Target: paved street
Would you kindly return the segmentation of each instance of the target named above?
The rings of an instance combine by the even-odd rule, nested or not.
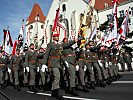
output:
[[[73,97],[69,95],[65,94],[63,90],[61,90],[62,93],[65,98],[65,100],[75,100],[73,99],[78,100],[132,100],[133,98],[133,72],[127,73],[129,72],[124,72],[126,73],[120,73],[124,76],[122,78],[115,82],[114,81],[111,85],[104,87],[106,88],[103,88],[99,87],[95,89],[97,90],[90,90],[90,92],[88,93],[80,92],[80,96],[78,97]],[[12,100],[53,100],[53,99],[55,100],[55,98],[51,97],[50,91],[45,92],[45,93],[41,91],[38,91],[40,92],[35,94],[31,92],[29,92],[27,88],[22,88],[22,90],[18,92],[17,90],[13,89],[13,87],[9,87],[3,90],[0,89],[1,92],[5,94]],[[7,100],[1,96],[3,95],[0,95],[0,100]]]

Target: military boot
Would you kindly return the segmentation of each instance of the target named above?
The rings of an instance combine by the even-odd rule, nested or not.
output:
[[[83,92],[89,92],[89,90],[85,85],[81,86],[83,87]]]
[[[75,87],[72,87],[70,91],[70,94],[74,96],[79,96],[79,94],[75,89]]]
[[[59,89],[54,89],[56,90],[53,90],[51,95],[59,100],[64,100],[63,96],[60,94]]]
[[[95,89],[95,82],[91,82],[90,85],[90,89]]]

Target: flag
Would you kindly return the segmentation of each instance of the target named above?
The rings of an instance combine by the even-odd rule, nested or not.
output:
[[[94,27],[92,34],[90,36],[90,40],[93,40],[95,35],[96,35],[97,31],[97,27]]]
[[[117,37],[118,44],[120,39],[120,38],[124,40],[126,39],[126,34],[128,30],[128,22],[129,18],[128,11],[126,11],[126,13],[124,17],[124,19],[122,23],[121,28],[119,30],[118,39]]]
[[[3,30],[4,34],[4,42],[5,44],[6,37],[6,35],[8,40],[9,38],[8,42],[9,40],[9,44],[12,48],[13,45],[12,40],[10,33],[10,31],[8,30]]]
[[[13,45],[11,37],[9,30],[3,30],[4,32],[4,50],[8,55],[10,51],[10,47],[14,46]]]
[[[109,29],[110,32],[108,37],[106,41],[106,42],[110,43],[109,42],[111,43],[117,41],[117,0],[114,0],[114,7],[112,11],[112,15],[113,15],[111,24],[110,25],[110,31]]]
[[[16,54],[16,50],[18,42],[17,39],[14,43],[12,51],[12,55],[15,55]]]
[[[60,9],[59,7],[56,11],[56,14],[53,27],[52,30],[52,32],[54,32],[57,26],[57,24],[59,17],[60,11],[59,13]]]
[[[24,20],[22,20],[22,28],[21,26],[19,34],[23,36],[22,37],[24,36]]]

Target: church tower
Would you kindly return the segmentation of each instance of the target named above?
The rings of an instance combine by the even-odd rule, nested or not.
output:
[[[44,24],[46,17],[46,15],[45,17],[38,3],[35,3],[33,7],[29,17],[27,18],[26,25],[26,41],[28,44],[29,45],[31,44],[29,43],[34,43],[36,46],[36,48],[43,45],[40,44],[42,44],[42,40],[44,35]]]

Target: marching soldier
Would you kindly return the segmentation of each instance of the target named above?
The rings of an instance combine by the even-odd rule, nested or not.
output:
[[[45,54],[45,52],[43,48],[41,48],[39,49],[38,60],[38,68],[37,69],[40,74],[39,82],[39,86],[42,86],[44,91],[45,91],[46,88],[45,83],[46,69],[41,69],[43,65]]]
[[[130,55],[127,51],[124,55],[124,60],[127,65],[128,71],[132,71],[133,70],[131,65],[132,61],[132,56],[130,52]]]
[[[76,75],[75,70],[75,60],[76,56],[74,52],[72,47],[71,46],[67,48],[64,48],[63,52],[62,50],[63,60],[63,61],[65,64],[69,79],[69,84],[70,82],[69,86],[70,84],[70,93],[73,95],[78,96],[78,94],[75,90],[75,76],[76,78],[75,73]],[[63,43],[68,43],[68,38],[64,38],[63,41]]]
[[[94,67],[97,73],[98,81],[97,79],[98,86],[104,87],[105,86],[106,86],[105,82],[102,77],[102,73],[100,67],[98,63],[98,59],[97,50],[99,50],[101,46],[99,44],[98,46],[94,46],[94,42],[93,41],[89,41],[88,46],[88,51],[89,49],[92,55],[91,59],[92,61],[92,63],[91,63],[93,67],[93,69]]]
[[[10,70],[11,68],[13,73],[14,71],[14,77],[15,81],[14,82],[15,87],[19,92],[21,89],[19,81],[19,77],[21,66],[22,58],[20,54],[20,50],[18,49],[16,49],[16,54],[14,55],[12,55],[10,63]]]
[[[6,70],[4,69],[6,69],[6,65],[5,54],[3,50],[1,50],[0,55],[0,84],[2,89],[6,88],[5,87],[4,83],[5,79]]]
[[[60,100],[63,100],[63,98],[61,94],[59,92],[59,87],[60,89],[59,83],[60,85],[59,81],[60,83],[60,76],[61,62],[60,64],[61,60],[61,53],[63,49],[64,48],[69,47],[75,43],[76,41],[77,43],[77,40],[73,41],[72,41],[69,43],[58,43],[59,41],[59,34],[53,34],[53,42],[50,42],[47,46],[46,54],[44,62],[45,66],[48,61],[49,58],[49,64],[48,66],[50,67],[51,71],[53,74],[54,78],[52,84],[52,96],[53,96]]]
[[[30,76],[29,81],[29,90],[33,92],[37,92],[37,90],[35,86],[35,77],[37,70],[37,51],[36,51],[33,43],[31,43],[29,47],[30,47],[30,50],[26,52],[25,57],[25,63],[27,72],[31,75],[28,76]]]
[[[88,92],[89,91],[85,84],[85,73],[86,67],[85,69],[86,65],[85,67],[86,63],[86,59],[85,48],[84,46],[80,52],[80,54],[79,59],[77,63],[79,67],[79,78],[81,85],[83,88],[82,90],[85,92]]]
[[[27,86],[28,84],[28,73],[26,69],[25,57],[27,57],[25,55],[28,50],[28,47],[26,43],[25,44],[22,55],[22,60],[23,72],[23,79],[24,77],[23,82],[23,86]]]

